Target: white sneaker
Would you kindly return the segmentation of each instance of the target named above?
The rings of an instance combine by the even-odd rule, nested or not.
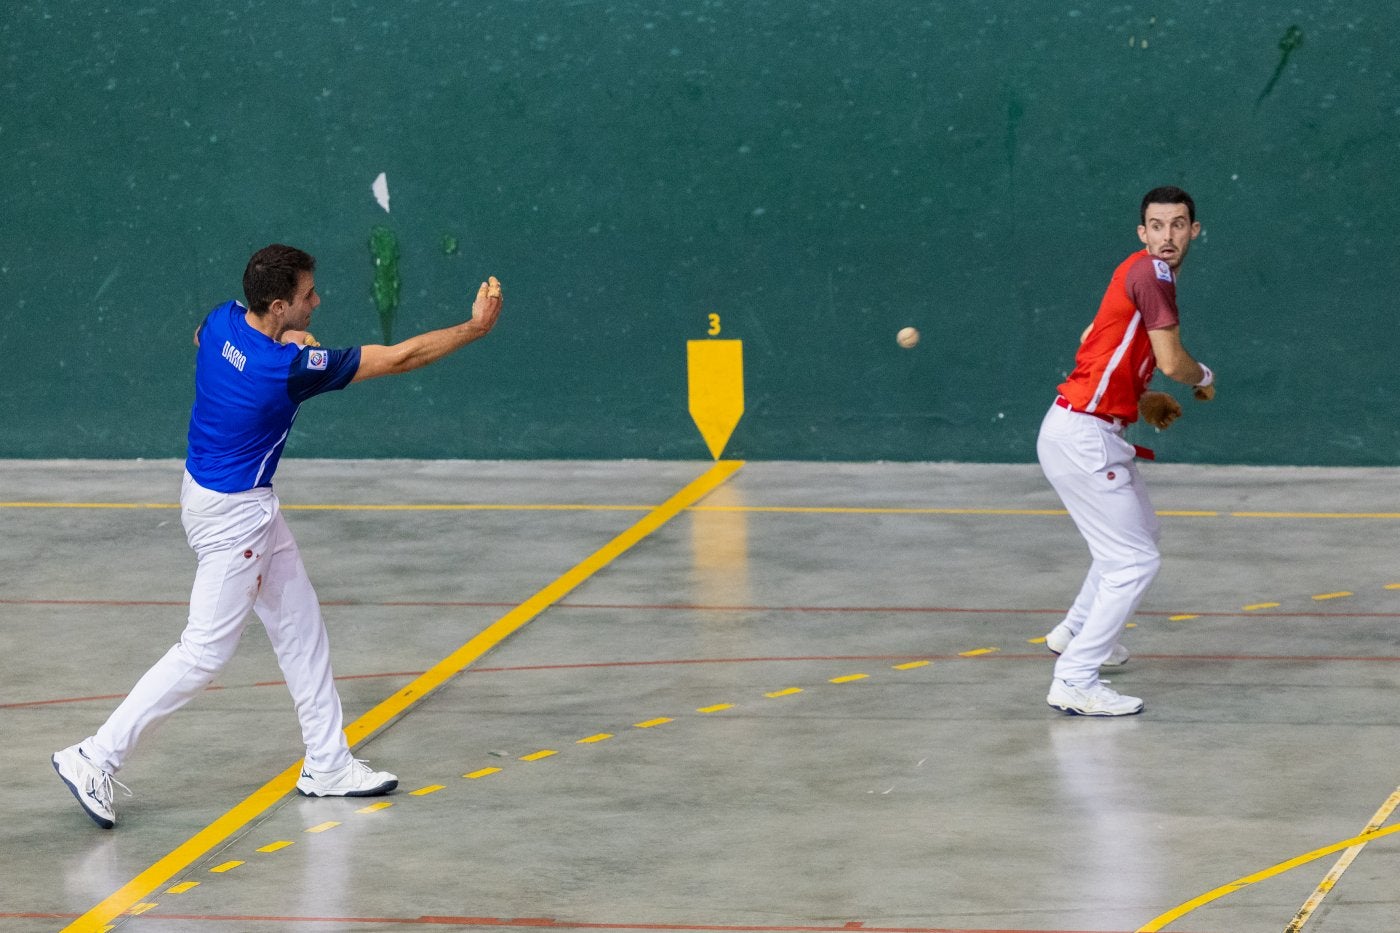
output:
[[[1065,624],[1061,623],[1045,635],[1045,644],[1052,653],[1058,655],[1067,649],[1074,636]],[[1107,659],[1103,662],[1103,666],[1121,666],[1129,660],[1131,654],[1119,643],[1115,643]]]
[[[1144,706],[1142,699],[1136,697],[1121,695],[1100,681],[1087,688],[1075,687],[1056,677],[1052,682],[1046,701],[1052,707],[1071,714],[1090,716],[1120,716],[1140,713]]]
[[[346,797],[363,797],[384,795],[394,790],[398,784],[397,776],[391,773],[372,771],[362,760],[354,760],[351,764],[337,771],[329,772],[314,772],[304,766],[296,786],[298,793],[304,796],[325,797],[335,796]]]
[[[113,805],[113,783],[117,784],[131,797],[131,792],[125,785],[115,781],[110,774],[94,765],[81,750],[79,745],[73,745],[54,754],[51,759],[54,769],[92,820],[105,829],[112,829],[117,821]]]

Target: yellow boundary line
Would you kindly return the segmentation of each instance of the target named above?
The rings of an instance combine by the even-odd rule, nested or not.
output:
[[[1348,848],[1328,872],[1303,904],[1282,933],[1298,933],[1308,921],[1329,892],[1335,887],[1342,875],[1364,848],[1364,843]],[[1363,828],[1363,833],[1373,832],[1381,827],[1400,804],[1400,787],[1396,788]]]
[[[743,466],[743,461],[718,461],[708,470],[597,551],[486,628],[428,670],[345,728],[351,748],[400,716],[609,563],[730,478]],[[300,768],[297,762],[63,929],[65,933],[98,933],[161,886],[274,805],[293,790]]]
[[[1373,832],[1368,832],[1298,856],[1216,888],[1157,917],[1138,929],[1135,933],[1157,933],[1176,920],[1211,902],[1257,882],[1269,879],[1292,869],[1341,850],[1363,845],[1375,839],[1400,831],[1400,824]]]

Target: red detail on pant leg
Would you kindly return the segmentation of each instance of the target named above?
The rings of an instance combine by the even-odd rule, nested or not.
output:
[[[254,552],[250,549],[245,551],[243,555],[245,559],[250,559],[254,556]]]
[[[1115,479],[1116,475],[1114,472],[1111,471],[1107,473],[1107,479],[1111,481]]]

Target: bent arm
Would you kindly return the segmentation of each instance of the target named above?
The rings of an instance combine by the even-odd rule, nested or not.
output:
[[[426,366],[485,336],[494,327],[500,312],[502,301],[500,282],[491,276],[488,281],[481,284],[472,307],[472,318],[460,324],[424,333],[391,346],[369,345],[361,347],[360,365],[351,381],[356,382],[387,375],[406,373]]]
[[[1169,378],[1180,383],[1193,386],[1199,385],[1205,378],[1205,371],[1201,365],[1182,345],[1180,337],[1179,326],[1149,330],[1148,334],[1158,368]]]

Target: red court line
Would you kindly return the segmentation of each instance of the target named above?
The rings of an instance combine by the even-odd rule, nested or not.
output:
[[[678,933],[823,933],[1000,933],[1133,933],[1129,931],[1096,930],[1092,931],[1061,929],[961,928],[903,926],[893,927],[867,925],[862,921],[851,921],[838,925],[800,924],[729,924],[561,921],[545,917],[505,918],[462,916],[377,917],[317,916],[161,914],[142,914],[140,920],[143,925],[166,921],[232,923],[368,924],[406,926],[503,927],[547,928],[560,930],[671,931]],[[0,912],[0,919],[76,919],[76,914]]]

